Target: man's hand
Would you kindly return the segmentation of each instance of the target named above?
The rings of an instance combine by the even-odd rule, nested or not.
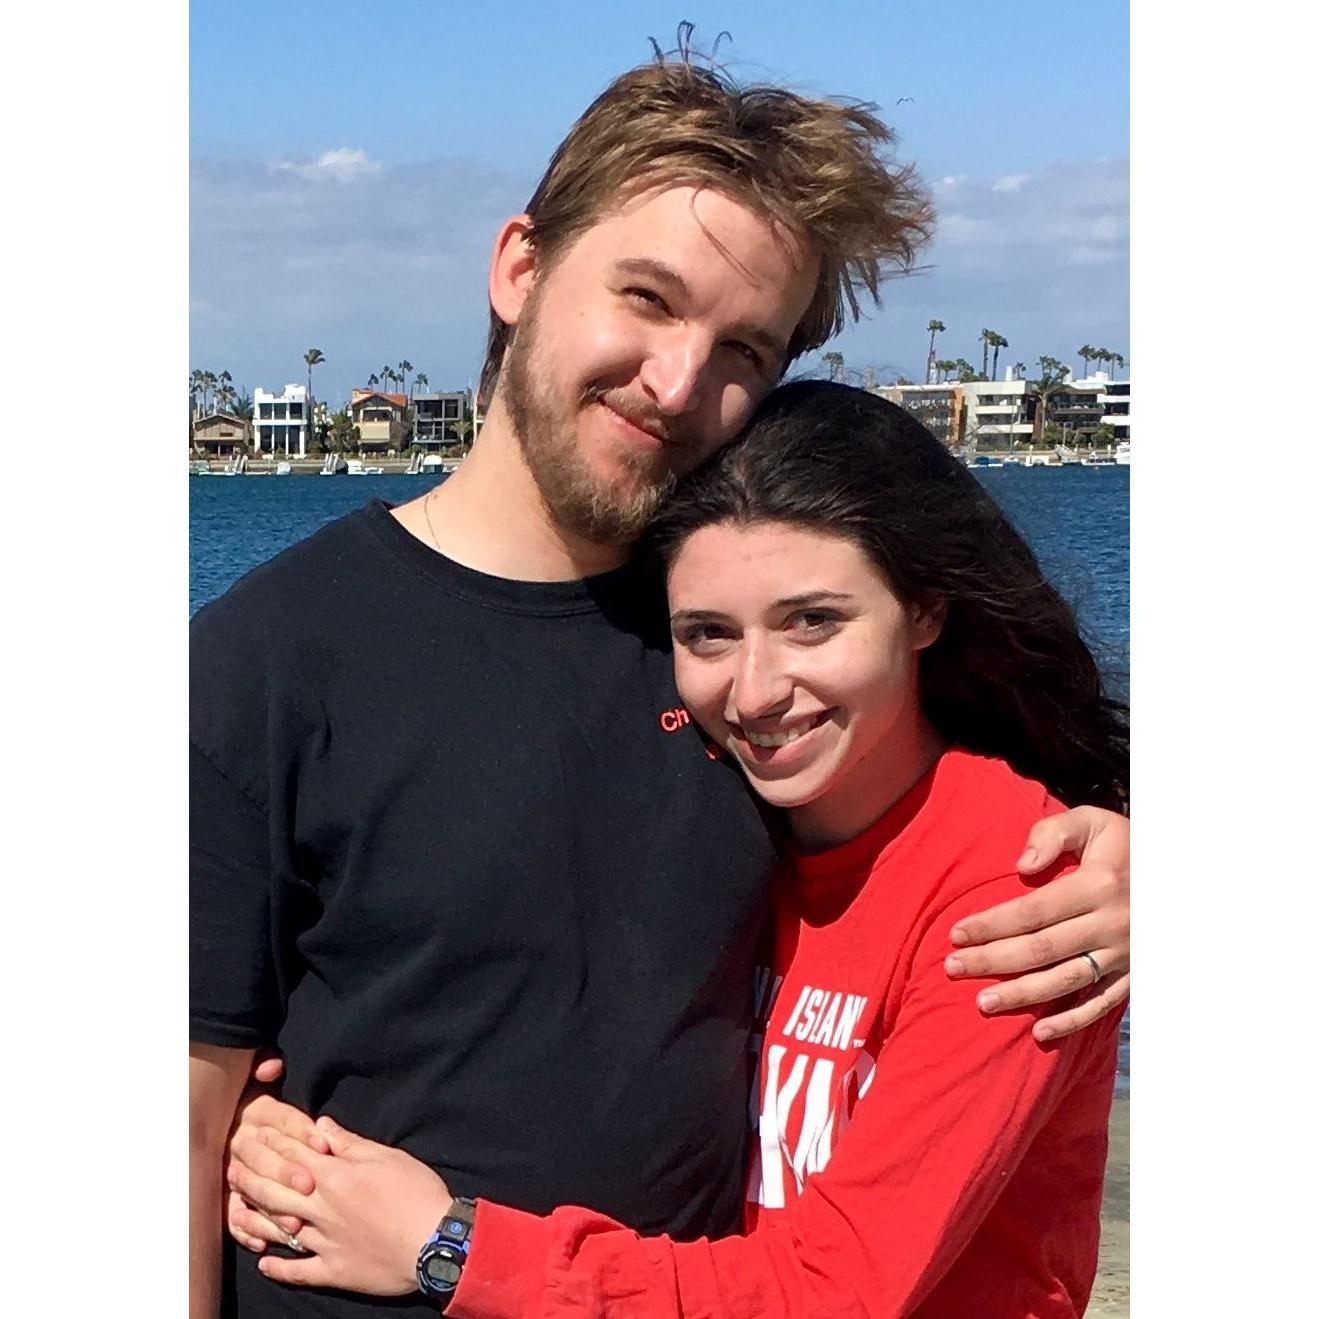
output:
[[[415,1270],[418,1252],[453,1203],[447,1187],[436,1172],[406,1153],[357,1136],[322,1115],[316,1124],[328,1139],[331,1154],[321,1155],[300,1141],[273,1130],[263,1133],[268,1150],[298,1166],[315,1183],[315,1192],[305,1195],[279,1181],[261,1177],[239,1162],[230,1166],[230,1185],[269,1218],[295,1217],[306,1222],[298,1236],[300,1246],[310,1254],[293,1260],[264,1256],[258,1266],[265,1275],[281,1283],[336,1288],[382,1296],[411,1294],[418,1289]]]
[[[315,1187],[310,1172],[275,1155],[265,1145],[262,1131],[269,1129],[302,1141],[321,1153],[328,1152],[328,1143],[309,1116],[270,1095],[260,1087],[278,1082],[284,1071],[282,1060],[276,1055],[258,1058],[237,1108],[225,1152],[226,1174],[231,1163],[242,1160],[257,1173],[309,1194]],[[225,1219],[230,1234],[241,1246],[259,1253],[268,1241],[286,1243],[304,1226],[299,1218],[286,1216],[269,1219],[243,1202],[231,1188],[227,1193]]]
[[[1129,995],[1129,821],[1115,813],[1093,807],[1079,807],[1039,821],[1031,831],[1017,869],[1024,875],[1038,874],[1066,852],[1080,855],[1079,868],[1025,895],[958,922],[949,936],[958,950],[945,961],[951,978],[1016,977],[979,993],[978,1004],[985,1014],[1010,1011],[1083,992],[1080,1003],[1035,1023],[1036,1040],[1058,1039],[1088,1026],[1122,1004]]]

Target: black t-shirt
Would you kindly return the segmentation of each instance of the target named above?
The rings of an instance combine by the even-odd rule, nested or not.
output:
[[[456,1195],[481,1195],[539,1213],[565,1202],[592,1206],[646,1232],[725,1234],[738,1224],[746,1124],[751,968],[774,858],[767,827],[734,766],[709,757],[674,688],[662,600],[629,568],[574,583],[524,583],[489,577],[450,561],[415,539],[376,501],[279,555],[196,615],[192,628],[191,1035],[203,1043],[277,1048],[286,1058],[288,1100],[413,1154],[440,1171]],[[278,1287],[237,1252],[238,1313],[347,1315],[412,1305]]]

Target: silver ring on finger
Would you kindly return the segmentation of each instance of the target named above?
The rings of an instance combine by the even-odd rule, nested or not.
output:
[[[1093,974],[1093,979],[1092,984],[1097,984],[1102,977],[1102,972],[1095,957],[1089,952],[1082,952],[1079,956],[1087,962]]]
[[[285,1242],[288,1248],[298,1253],[308,1253],[305,1247],[299,1241],[297,1235],[285,1232]]]

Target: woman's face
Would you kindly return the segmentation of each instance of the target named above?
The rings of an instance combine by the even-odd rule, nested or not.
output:
[[[924,770],[936,743],[917,703],[917,654],[938,636],[938,623],[903,606],[862,550],[852,541],[779,523],[744,525],[719,524],[703,528],[688,538],[670,564],[668,587],[678,688],[690,712],[714,740],[737,759],[758,793],[773,805],[793,810],[793,829],[803,838],[826,845],[861,831]]]

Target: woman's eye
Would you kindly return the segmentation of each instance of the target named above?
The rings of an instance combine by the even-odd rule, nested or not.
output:
[[[680,629],[676,634],[676,641],[686,649],[698,655],[715,653],[727,645],[731,639],[731,632],[725,627],[714,624],[696,624]]]
[[[788,625],[791,631],[808,639],[819,639],[832,635],[843,621],[838,614],[827,611],[803,610],[791,617]]]

